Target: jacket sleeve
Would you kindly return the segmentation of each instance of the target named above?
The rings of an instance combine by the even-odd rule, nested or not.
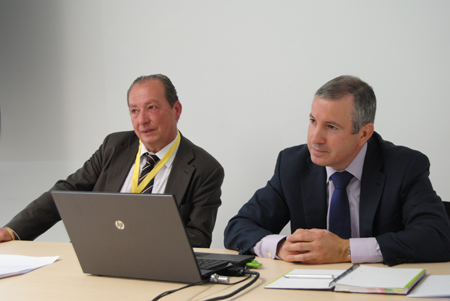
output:
[[[52,190],[92,191],[100,174],[102,169],[103,159],[108,136],[102,145],[83,166],[64,180],[60,180],[49,190],[32,202],[20,212],[8,223],[5,226],[9,227],[17,233],[21,240],[34,240],[49,229],[61,219],[51,193]]]
[[[280,170],[282,154],[281,152],[278,157],[274,175],[264,188],[258,189],[251,199],[239,210],[238,214],[230,220],[225,230],[224,239],[225,248],[236,250],[242,254],[249,254],[252,247],[260,240],[264,237],[271,234],[278,234],[289,221],[290,218],[289,209],[286,203],[280,179]]]
[[[424,155],[420,153],[416,153],[405,168],[400,188],[395,195],[398,200],[386,200],[390,202],[396,202],[400,201],[400,209],[397,213],[402,225],[402,229],[383,229],[383,224],[378,224],[379,229],[378,232],[383,234],[376,235],[383,257],[384,263],[390,266],[402,263],[423,262],[441,262],[450,260],[450,223],[444,207],[440,198],[433,189],[432,185],[429,178],[429,170],[430,164],[428,158]],[[386,183],[384,194],[389,195],[391,188],[390,183]],[[383,207],[379,207],[379,211],[383,214]],[[385,180],[389,182],[389,177]],[[398,170],[399,173],[403,171]]]

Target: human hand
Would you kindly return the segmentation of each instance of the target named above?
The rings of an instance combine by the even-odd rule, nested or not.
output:
[[[0,228],[0,242],[10,241],[14,239],[13,238],[8,230],[4,228]]]
[[[346,262],[352,261],[349,254],[350,243],[348,239],[343,239],[328,230],[320,229],[297,229],[294,233],[287,237],[284,241],[280,242],[277,251],[277,255],[282,259],[289,262],[314,263],[317,264],[327,263]]]

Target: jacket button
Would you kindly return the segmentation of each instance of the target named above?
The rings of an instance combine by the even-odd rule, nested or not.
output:
[[[402,263],[402,261],[399,257],[398,259],[397,257],[396,262],[398,264]]]

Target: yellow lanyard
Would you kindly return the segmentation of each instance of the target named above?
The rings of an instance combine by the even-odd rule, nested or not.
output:
[[[141,193],[147,185],[155,176],[159,171],[167,162],[170,158],[178,146],[180,142],[181,136],[179,132],[178,133],[176,139],[174,143],[169,150],[164,156],[151,171],[147,175],[142,182],[138,185],[141,152],[141,142],[140,140],[138,152],[136,156],[135,165],[133,173],[132,182],[131,193]]]

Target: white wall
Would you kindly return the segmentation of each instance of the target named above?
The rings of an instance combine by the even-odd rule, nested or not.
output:
[[[136,77],[144,74],[163,73],[169,76],[177,88],[184,109],[178,126],[183,134],[215,156],[225,168],[222,204],[211,247],[223,248],[223,231],[228,221],[259,187],[263,187],[272,174],[277,154],[281,149],[305,142],[310,107],[314,92],[327,81],[341,74],[357,75],[372,85],[379,100],[375,128],[385,139],[420,150],[429,156],[431,163],[431,177],[434,187],[443,199],[450,200],[450,188],[446,174],[450,167],[446,151],[450,148],[447,90],[450,66],[450,20],[448,16],[450,2],[444,0],[376,1],[325,0],[261,1],[137,1],[100,0],[68,1],[0,1],[0,92],[1,126],[0,149],[0,224],[4,224],[29,202],[80,166],[98,147],[109,132],[131,129],[126,103],[126,90]],[[38,239],[42,240],[69,241],[61,224]]]

